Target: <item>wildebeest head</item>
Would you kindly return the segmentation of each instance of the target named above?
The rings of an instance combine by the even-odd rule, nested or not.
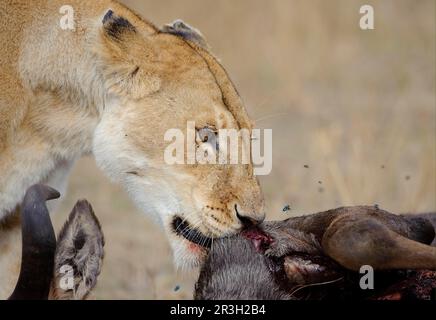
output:
[[[201,270],[195,293],[195,299],[215,299],[219,300],[240,299],[270,300],[285,299],[374,299],[392,297],[423,299],[430,297],[432,290],[436,289],[436,280],[432,280],[436,275],[436,248],[429,246],[435,236],[436,214],[416,216],[398,216],[373,207],[350,207],[336,209],[312,215],[293,218],[278,222],[269,222],[235,237],[215,241]],[[377,290],[362,290],[360,286],[361,275],[359,271],[361,266],[370,266],[377,274],[378,283]]]
[[[296,230],[289,230],[288,239],[283,241],[292,241],[294,254],[273,257],[265,254],[275,240],[260,230],[250,230],[239,236],[215,241],[203,266],[195,290],[195,298],[201,300],[281,300],[298,299],[300,295],[294,295],[293,291],[309,283],[331,281],[342,278],[340,274],[336,272],[339,268],[330,258],[321,255],[320,246],[312,236]],[[266,230],[270,227],[266,223]]]

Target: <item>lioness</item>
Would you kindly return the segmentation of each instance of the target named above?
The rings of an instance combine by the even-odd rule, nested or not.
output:
[[[164,160],[165,132],[172,127],[186,131],[187,121],[195,121],[198,136],[197,147],[208,142],[203,136],[213,134],[220,129],[252,129],[252,125],[238,93],[224,69],[208,49],[200,33],[181,22],[159,29],[116,1],[104,0],[89,1],[79,0],[67,1],[74,11],[74,30],[61,28],[63,0],[1,0],[0,8],[0,221],[13,212],[21,202],[27,188],[36,183],[44,183],[60,190],[64,189],[69,170],[77,159],[86,154],[93,154],[99,166],[112,180],[121,184],[140,208],[155,217],[165,230],[175,254],[175,260],[183,265],[196,265],[205,253],[200,245],[217,238],[236,233],[246,224],[258,223],[264,219],[264,201],[258,181],[253,172],[253,165],[167,165]]]

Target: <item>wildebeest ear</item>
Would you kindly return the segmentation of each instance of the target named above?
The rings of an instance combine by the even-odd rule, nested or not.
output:
[[[171,34],[182,37],[184,40],[190,41],[203,48],[208,49],[210,48],[201,32],[197,29],[189,25],[182,20],[178,19],[171,23],[166,25],[162,28],[162,32]]]
[[[104,253],[104,236],[99,222],[93,211],[92,207],[87,201],[83,200],[78,202],[71,213],[67,221],[59,233],[56,250],[53,282],[51,288],[50,298],[58,300],[81,300],[86,298],[90,292],[96,285],[98,276],[100,274]]]

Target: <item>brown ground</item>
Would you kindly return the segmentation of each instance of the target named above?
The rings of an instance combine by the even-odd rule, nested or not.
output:
[[[436,137],[435,80],[435,2],[431,0],[399,0],[365,1],[376,6],[376,30],[364,32],[358,28],[360,1],[340,0],[325,1],[245,0],[232,1],[196,0],[125,0],[124,2],[159,25],[181,18],[202,30],[230,73],[245,100],[249,112],[261,128],[273,128],[274,139],[272,175],[261,178],[267,201],[269,219],[278,219],[301,213],[316,212],[343,205],[376,204],[391,212],[416,212],[436,209]],[[156,299],[191,298],[195,274],[176,273],[172,265],[170,251],[164,237],[151,222],[138,213],[123,191],[109,183],[96,168],[92,159],[81,160],[73,172],[67,197],[55,218],[57,228],[77,199],[86,197],[93,205],[102,223],[107,240],[105,265],[95,295],[97,299]],[[283,214],[282,209],[288,203],[292,210]]]

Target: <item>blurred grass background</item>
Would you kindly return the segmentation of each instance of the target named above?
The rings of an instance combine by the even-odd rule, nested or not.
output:
[[[273,172],[261,180],[267,202],[269,219],[283,219],[293,215],[320,211],[344,205],[374,204],[393,212],[412,212],[436,210],[436,175],[435,44],[435,2],[431,0],[385,0],[381,1],[319,0],[159,0],[127,0],[121,1],[159,26],[180,18],[201,30],[228,70],[245,101],[249,113],[259,128],[273,128]],[[92,203],[102,223],[107,240],[105,265],[95,294],[96,299],[191,299],[196,273],[180,273],[173,268],[170,249],[163,234],[133,206],[123,191],[109,182],[99,171],[90,157],[78,162],[71,176],[68,194],[54,220],[58,229],[77,199],[86,198]],[[359,7],[369,3],[375,7],[375,31],[362,31],[359,27]],[[287,204],[292,209],[285,213],[281,209]]]

